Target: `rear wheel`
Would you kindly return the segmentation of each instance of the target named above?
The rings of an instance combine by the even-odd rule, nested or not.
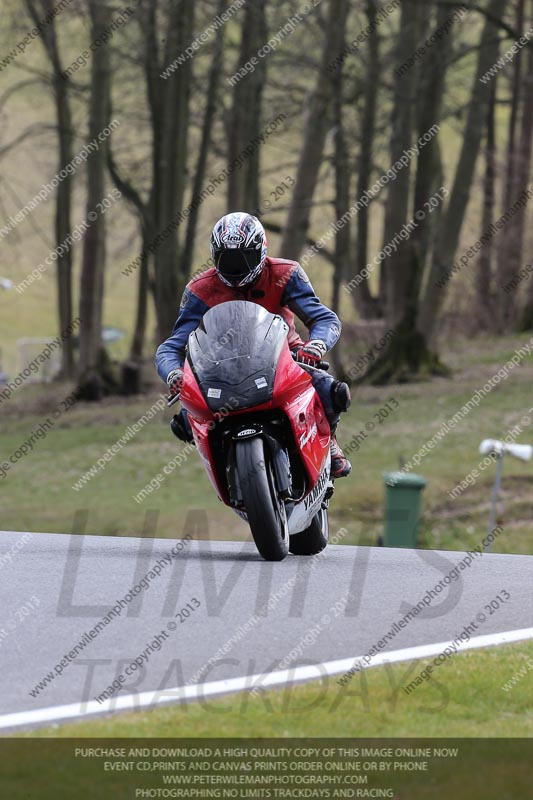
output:
[[[296,555],[313,555],[319,553],[324,550],[328,542],[329,536],[329,524],[327,508],[322,508],[314,517],[309,527],[301,532],[290,536],[290,541],[289,548],[290,552]]]
[[[259,437],[236,443],[236,466],[244,504],[253,538],[261,556],[267,561],[279,561],[285,558],[289,551],[289,539],[287,517],[284,501],[278,497],[271,461],[265,449],[263,440]]]

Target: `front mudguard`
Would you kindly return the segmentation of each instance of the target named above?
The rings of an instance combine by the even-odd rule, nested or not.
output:
[[[233,435],[233,446],[230,451],[227,468],[228,490],[233,505],[242,506],[243,498],[237,475],[235,449],[235,443],[249,438],[261,438],[266,445],[265,450],[272,463],[277,490],[281,499],[285,500],[291,497],[292,487],[290,464],[286,451],[282,444],[262,425],[250,425]],[[257,465],[258,470],[264,469],[265,465],[262,463]]]

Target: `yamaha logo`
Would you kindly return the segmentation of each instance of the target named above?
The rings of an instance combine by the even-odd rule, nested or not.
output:
[[[315,487],[309,495],[305,498],[304,502],[304,506],[307,511],[316,501],[317,501],[324,491],[326,487],[327,482],[329,478],[329,471],[327,468],[322,474],[319,479]]]

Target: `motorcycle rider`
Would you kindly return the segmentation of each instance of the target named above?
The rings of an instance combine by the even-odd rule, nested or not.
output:
[[[208,309],[220,303],[240,299],[257,303],[272,313],[281,315],[289,325],[288,344],[298,362],[316,367],[326,354],[338,341],[341,331],[341,322],[335,313],[322,304],[316,295],[305,272],[297,262],[284,259],[267,257],[267,240],[263,226],[257,218],[244,212],[233,212],[219,219],[212,232],[210,246],[214,266],[188,282],[182,298],[179,314],[171,336],[158,347],[156,355],[156,366],[160,376],[167,384],[171,396],[179,397],[183,383],[185,352],[189,334],[197,328]],[[347,384],[336,380],[322,369],[311,373],[313,385],[323,404],[331,430],[331,474],[333,478],[345,477],[351,473],[351,465],[338,444],[335,435],[341,412],[347,410],[350,404],[350,392]],[[192,442],[192,434],[186,411],[182,410],[179,416],[174,417],[172,428],[177,437]],[[295,330],[294,321],[295,313],[309,330],[309,339],[304,343]]]

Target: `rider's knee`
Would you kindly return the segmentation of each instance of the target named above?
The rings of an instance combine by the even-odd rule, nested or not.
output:
[[[334,381],[331,387],[331,399],[333,410],[338,414],[345,412],[347,412],[351,404],[351,395],[349,387],[347,383],[340,381]]]

